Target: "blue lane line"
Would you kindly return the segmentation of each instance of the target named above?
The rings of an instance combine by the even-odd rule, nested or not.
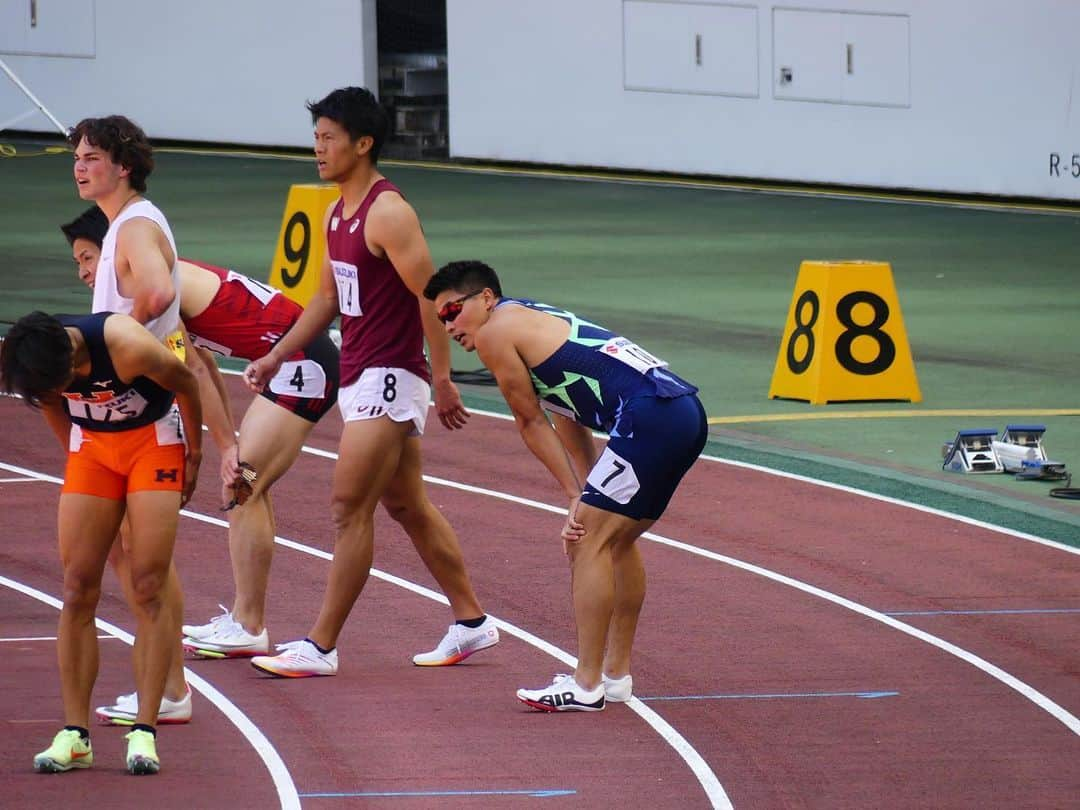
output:
[[[781,699],[849,697],[864,699],[871,699],[898,696],[900,692],[894,691],[862,691],[860,692],[826,692],[802,693],[750,694],[728,694],[706,695],[638,697],[643,701],[677,701],[700,700],[747,699]]]
[[[917,611],[902,611],[884,612],[889,616],[921,616],[944,615],[992,615],[1015,614],[1065,614],[1080,613],[1080,608],[1062,608],[1058,609],[1005,609],[939,610]]]
[[[411,797],[453,797],[518,795],[543,798],[576,795],[576,790],[566,789],[526,789],[524,790],[428,791],[370,792],[310,793],[299,793],[299,798],[388,798]]]

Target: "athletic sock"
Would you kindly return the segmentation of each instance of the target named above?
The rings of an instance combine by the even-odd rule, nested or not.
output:
[[[330,654],[334,648],[325,649],[308,637],[304,639],[314,646],[321,654],[326,655]]]
[[[73,730],[79,732],[80,736],[83,741],[89,741],[89,732],[86,728],[74,725],[65,725],[63,730]]]
[[[462,625],[472,629],[479,627],[487,618],[486,614],[482,614],[479,618],[459,620],[456,621],[456,624]]]
[[[144,731],[152,734],[156,739],[156,730],[153,726],[146,724],[139,723],[135,723],[132,727],[132,731]]]

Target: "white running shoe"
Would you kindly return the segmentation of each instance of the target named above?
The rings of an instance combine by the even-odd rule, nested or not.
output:
[[[499,633],[494,621],[490,616],[486,616],[482,624],[474,629],[457,623],[450,625],[446,634],[434,650],[412,656],[413,663],[418,666],[447,666],[459,663],[474,653],[495,645],[499,640]]]
[[[212,634],[218,629],[218,625],[224,622],[231,622],[233,621],[231,612],[222,605],[219,604],[222,614],[212,618],[207,624],[199,625],[182,625],[181,630],[182,636],[194,639],[201,639]]]
[[[138,703],[137,692],[118,696],[114,705],[97,707],[94,713],[102,723],[117,725],[133,725],[138,713]],[[181,724],[190,722],[192,715],[192,696],[189,687],[184,697],[177,702],[165,696],[162,697],[156,724]]]
[[[577,684],[572,675],[561,674],[555,676],[551,684],[547,687],[535,690],[518,689],[517,694],[518,699],[537,710],[548,712],[585,711],[591,712],[604,710],[605,706],[605,694],[603,682],[591,690],[586,690]]]
[[[275,676],[294,678],[337,675],[338,666],[338,656],[336,648],[325,654],[320,652],[308,639],[297,640],[276,646],[280,653],[275,656],[257,656],[251,659],[252,665],[259,670]]]
[[[268,632],[265,627],[258,635],[250,634],[230,616],[227,620],[218,621],[214,632],[201,638],[185,637],[182,642],[184,650],[204,658],[225,658],[248,657],[268,654],[270,650]]]
[[[626,702],[631,699],[633,682],[630,674],[621,677],[613,679],[604,674],[602,680],[606,700],[610,702]]]

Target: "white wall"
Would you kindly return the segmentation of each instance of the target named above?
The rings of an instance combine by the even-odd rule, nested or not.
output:
[[[759,0],[728,0],[756,13],[757,95],[752,97],[627,90],[624,86],[624,0],[546,0],[542,3],[495,0],[447,0],[451,154],[456,157],[477,158],[931,190],[1080,199],[1080,177],[1070,176],[1071,155],[1080,160],[1080,2],[1069,0],[795,0],[780,7],[908,15],[909,107],[783,100],[773,53],[775,3]],[[1061,176],[1050,177],[1050,152],[1063,155]],[[691,0],[695,6],[725,5],[714,0]],[[865,48],[855,55],[864,65]]]
[[[917,189],[1080,199],[1080,179],[1070,172],[1074,153],[1080,170],[1080,0],[792,0],[786,7],[767,0],[688,0],[672,7],[742,26],[705,39],[705,68],[718,71],[699,80],[727,86],[732,95],[707,94],[691,76],[692,94],[635,89],[674,65],[661,47],[637,50],[632,71],[624,65],[624,0],[447,0],[451,154],[460,157]],[[50,52],[32,41],[19,47],[13,21],[28,15],[29,0],[0,0],[0,55],[67,126],[88,115],[123,112],[142,124],[151,137],[298,146],[310,144],[310,125],[302,104],[344,84],[377,85],[375,0],[187,0],[171,3],[136,0],[37,0],[40,28],[29,39],[55,33],[54,49],[92,56],[11,55],[14,50]],[[800,64],[793,84],[780,86],[773,48],[787,48],[790,30],[774,41],[774,16],[795,8],[836,12],[870,12],[902,20],[907,51],[893,47],[881,69],[905,74],[885,80],[865,65],[889,49],[856,44],[856,78],[871,84],[839,92],[849,98],[880,97],[893,106],[789,100],[777,96],[819,93]],[[31,108],[30,102],[0,75],[0,125]],[[54,131],[43,115],[35,114],[14,125],[23,130]],[[806,29],[806,62],[823,32]],[[1050,153],[1061,154],[1061,175],[1050,177]],[[716,64],[716,52],[740,65]],[[697,71],[693,64],[679,62],[675,71]]]
[[[61,27],[55,38],[63,45],[89,46],[92,57],[13,55],[15,50],[51,50],[34,45],[19,47],[14,24],[27,15],[28,0],[0,0],[0,56],[62,123],[69,127],[84,117],[121,112],[139,123],[151,137],[252,144],[305,146],[311,144],[311,123],[303,104],[347,84],[377,86],[375,0],[321,0],[311,4],[285,0],[184,0],[177,2],[131,0],[37,0],[39,19],[35,33]],[[7,122],[34,107],[5,76],[0,75],[0,122]],[[48,132],[56,129],[38,112],[14,124],[14,128]]]

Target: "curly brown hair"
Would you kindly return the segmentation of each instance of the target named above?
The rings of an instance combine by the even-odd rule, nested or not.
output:
[[[83,119],[70,130],[68,140],[76,148],[84,138],[91,145],[107,151],[113,162],[129,169],[129,182],[133,190],[141,193],[146,191],[146,180],[154,168],[152,148],[146,135],[140,127],[125,116],[114,115],[104,117]]]

